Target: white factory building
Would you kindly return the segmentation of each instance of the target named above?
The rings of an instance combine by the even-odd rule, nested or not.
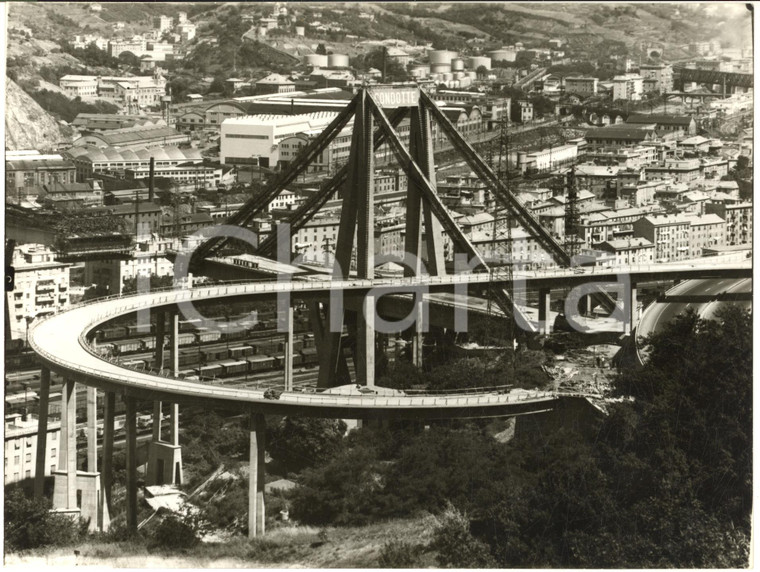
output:
[[[220,161],[224,164],[232,165],[239,164],[257,164],[267,167],[275,167],[281,158],[281,141],[299,134],[324,130],[337,115],[337,112],[317,112],[293,116],[269,114],[237,117],[224,120],[221,126]]]

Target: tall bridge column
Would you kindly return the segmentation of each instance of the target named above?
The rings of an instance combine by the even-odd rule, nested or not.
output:
[[[66,473],[66,485],[65,508],[69,509],[73,509],[77,508],[77,489],[76,485],[77,473],[76,423],[76,383],[70,379],[66,379],[62,391],[63,405],[61,409],[62,421],[65,416],[66,422],[66,431],[62,433],[61,439],[65,443],[66,455],[63,467]]]
[[[328,331],[327,320],[322,318],[319,302],[311,302],[309,306],[309,317],[313,330],[319,363],[318,382],[318,387],[329,387],[346,383],[350,383],[350,373],[340,342],[340,332],[334,334]],[[336,337],[337,341],[330,340],[330,336]],[[337,377],[335,381],[332,376]]]
[[[171,359],[172,375],[177,378],[179,371],[179,353],[178,348],[179,340],[178,342],[179,334],[179,314],[176,310],[171,313],[171,347],[170,345],[171,353]]]
[[[94,387],[87,387],[86,391],[87,395],[87,471],[93,473],[97,472],[97,389]]]
[[[635,283],[631,282],[630,287],[626,288],[627,300],[626,298],[625,311],[626,321],[624,325],[624,334],[630,334],[635,329],[638,323],[638,309],[637,286]]]
[[[129,396],[125,396],[124,399],[126,407],[125,419],[126,457],[126,521],[128,533],[137,533],[137,447],[136,436],[137,432],[136,421],[136,401],[134,397]]]
[[[357,317],[357,363],[355,364],[357,373],[357,382],[362,383],[368,387],[375,387],[375,322],[374,318],[375,308],[375,296],[364,296],[362,303],[362,310]]]
[[[40,380],[39,407],[39,420],[37,436],[37,443],[35,473],[34,494],[35,498],[42,498],[44,494],[44,486],[46,469],[47,449],[47,433],[49,409],[50,371],[48,368],[43,366],[41,369]]]
[[[292,306],[288,306],[286,319],[287,325],[287,330],[285,334],[284,377],[284,391],[289,392],[293,390],[293,339],[294,317],[294,311]]]
[[[252,412],[249,417],[250,447],[249,458],[250,462],[249,471],[249,494],[248,535],[250,539],[265,533],[265,514],[264,497],[265,475],[265,434],[266,428],[265,417],[261,414]]]
[[[550,313],[551,293],[550,289],[541,289],[539,292],[539,333],[546,335],[550,334],[552,329]]]
[[[355,166],[358,170],[357,176],[358,188],[357,246],[357,278],[362,279],[374,279],[375,224],[374,209],[374,157],[372,137],[373,127],[373,117],[366,101],[362,101],[358,107],[355,121],[361,117],[360,128],[356,135],[360,139],[357,149]],[[375,328],[374,315],[375,309],[373,296],[365,296],[362,301],[362,309],[356,315],[357,341],[356,382],[370,387],[375,386]]]
[[[163,311],[158,311],[156,314],[156,325],[155,350],[154,369],[160,372],[164,367],[164,356],[165,334],[165,326],[166,316]]]
[[[111,506],[111,494],[113,479],[113,459],[115,419],[115,393],[107,391],[104,396],[103,419],[104,428],[103,435],[102,462],[101,469],[104,506],[110,510]]]

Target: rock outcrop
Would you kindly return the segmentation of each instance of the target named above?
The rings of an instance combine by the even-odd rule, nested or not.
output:
[[[73,129],[61,123],[43,109],[13,81],[6,77],[5,106],[5,117],[6,137],[5,146],[7,150],[35,149],[52,151],[62,144],[71,143],[73,136]]]

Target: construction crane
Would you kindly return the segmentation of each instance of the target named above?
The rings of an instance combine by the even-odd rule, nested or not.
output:
[[[489,267],[490,280],[487,301],[487,324],[486,337],[490,337],[492,326],[495,322],[496,318],[493,314],[497,294],[495,292],[497,280],[506,281],[507,285],[512,283],[513,259],[512,222],[507,209],[499,209],[496,200],[490,201],[492,206],[490,210],[493,216],[491,238],[491,247],[492,261]],[[508,126],[509,122],[508,111],[503,111],[499,118],[493,122],[499,128],[499,136],[493,139],[488,149],[488,161],[490,167],[508,190],[509,188],[509,158],[510,150]],[[512,344],[514,339],[514,311],[511,316],[507,316],[507,326],[505,334],[506,339]],[[497,331],[504,332],[499,327]],[[511,363],[514,367],[514,358]]]

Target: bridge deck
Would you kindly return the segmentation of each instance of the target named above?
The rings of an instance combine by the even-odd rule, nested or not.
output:
[[[286,414],[306,414],[314,416],[358,418],[381,417],[449,418],[454,417],[479,417],[495,415],[516,415],[551,409],[561,396],[551,392],[496,393],[398,396],[372,395],[351,396],[321,393],[315,394],[285,393],[277,400],[265,399],[262,390],[212,386],[198,382],[163,377],[131,370],[97,356],[86,342],[87,334],[107,320],[142,309],[230,297],[271,295],[280,292],[309,292],[327,296],[332,292],[364,292],[376,288],[377,294],[398,292],[403,287],[411,288],[488,282],[489,275],[461,274],[438,277],[369,280],[280,282],[229,284],[182,290],[169,290],[106,299],[76,306],[69,310],[35,321],[29,329],[29,343],[46,365],[70,379],[138,398],[200,403],[228,408]],[[656,265],[661,271],[667,266],[669,273],[692,277],[715,271],[716,265],[707,268],[681,263],[680,265]],[[516,276],[529,282],[580,276],[570,269]],[[592,278],[611,278],[623,273],[635,276],[646,276],[654,272],[653,266],[616,268]],[[751,272],[751,260],[721,268],[725,272]]]

